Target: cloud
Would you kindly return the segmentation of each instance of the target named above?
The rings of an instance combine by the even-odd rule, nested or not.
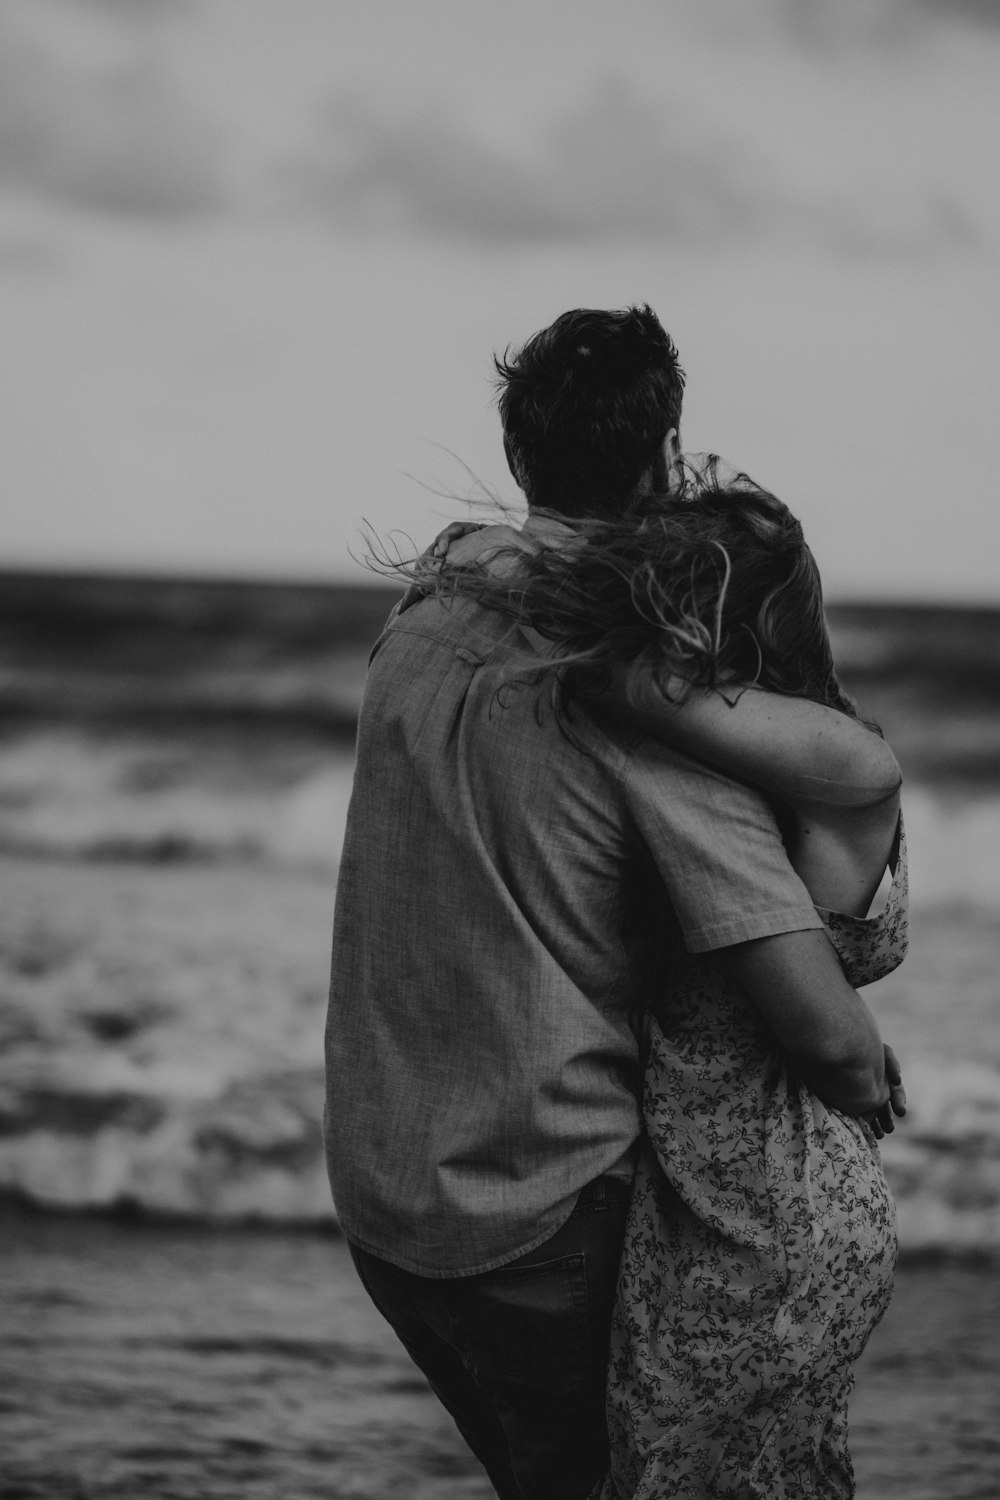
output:
[[[517,154],[482,140],[438,109],[391,121],[362,101],[338,102],[330,111],[320,137],[290,170],[298,199],[355,226],[407,227],[492,240],[609,239],[664,233],[693,237],[749,222],[759,216],[763,203],[743,185],[748,164],[739,150],[719,151],[717,141],[695,140],[677,111],[653,108],[620,78],[597,79],[581,105],[537,131],[532,148]]]
[[[737,234],[803,237],[853,254],[912,253],[981,241],[985,230],[962,190],[922,169],[917,158],[905,173],[887,143],[873,138],[861,171],[848,139],[838,143],[825,132],[822,109],[796,148],[794,170],[774,149],[754,148],[735,134],[735,116],[666,97],[656,104],[620,76],[603,76],[591,82],[582,101],[536,128],[530,146],[517,151],[477,135],[467,122],[426,106],[394,116],[368,100],[337,101],[312,139],[286,169],[286,204],[323,213],[342,226],[375,233],[412,230],[491,243],[515,242],[649,240],[708,243]]]
[[[345,103],[332,110],[320,140],[290,166],[295,196],[305,205],[317,207],[348,224],[369,227],[419,227],[455,232],[473,236],[536,237],[553,228],[553,215],[547,203],[543,183],[531,167],[474,138],[446,116],[427,112],[398,124],[386,120],[366,105]]]
[[[621,223],[627,232],[671,233],[686,238],[751,225],[775,205],[764,185],[762,166],[739,144],[712,130],[710,122],[671,102],[669,96],[653,107],[621,79],[610,77],[591,87],[585,104],[553,126],[550,181],[553,192],[563,201],[568,218],[577,217],[588,225],[614,234]]]
[[[395,62],[406,54],[406,77],[391,70],[392,45],[378,52],[370,28],[351,52],[344,13],[320,0],[301,0],[289,13],[314,26],[302,33],[261,0],[0,0],[0,185],[109,213],[170,219],[246,211],[293,219],[311,215],[377,235],[406,231],[489,244],[647,240],[702,243],[744,233],[794,237],[860,253],[911,252],[994,239],[998,231],[988,153],[995,114],[987,67],[995,41],[959,22],[950,51],[926,43],[928,13],[996,19],[1000,0],[720,0],[715,8],[677,0],[684,27],[646,9],[645,49],[628,55],[597,28],[568,39],[554,21],[516,78],[496,53],[497,33],[458,26],[458,10],[445,5],[457,51],[414,56],[397,36]],[[316,112],[338,73],[355,81]]]
[[[1000,24],[1000,0],[917,0],[923,10],[942,15],[950,20],[962,16],[981,23],[996,25]]]
[[[141,26],[121,26],[96,17],[102,6],[76,13],[56,0],[34,0],[34,9],[14,3],[0,11],[0,183],[110,212],[150,215],[197,215],[220,208],[227,199],[222,170],[219,133],[180,88],[158,50],[154,33]]]

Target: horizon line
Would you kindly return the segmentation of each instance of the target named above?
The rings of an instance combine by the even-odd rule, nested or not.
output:
[[[206,589],[279,589],[376,591],[391,594],[403,591],[405,583],[396,584],[373,571],[366,578],[295,573],[222,572],[197,569],[179,570],[152,567],[74,566],[6,563],[0,566],[0,582],[27,581],[84,585],[99,583],[200,587]],[[1000,613],[1000,596],[945,595],[938,588],[933,594],[914,591],[850,594],[824,588],[824,606],[836,609],[934,609]],[[359,565],[358,573],[367,571]]]

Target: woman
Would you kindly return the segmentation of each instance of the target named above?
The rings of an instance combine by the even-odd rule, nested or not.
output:
[[[728,976],[724,954],[690,956],[668,941],[669,984],[658,994],[649,1017],[643,1110],[647,1136],[637,1170],[612,1335],[608,1404],[613,1466],[594,1500],[850,1496],[854,1487],[846,1440],[846,1405],[854,1363],[890,1300],[896,1248],[894,1213],[874,1139],[892,1124],[889,1108],[866,1122],[826,1105],[792,1068],[796,1039],[760,1014]],[[472,592],[534,632],[539,651],[525,671],[553,671],[557,705],[571,734],[574,702],[589,698],[593,711],[630,716],[646,731],[772,793],[792,862],[811,892],[852,985],[866,984],[897,965],[905,953],[905,852],[898,829],[898,766],[884,742],[860,721],[836,679],[825,626],[818,574],[797,522],[776,498],[743,483],[650,502],[624,523],[583,522],[542,548],[498,531],[455,546],[441,565],[438,589]],[[895,872],[886,907],[876,918],[865,916],[888,863]],[[463,565],[463,547],[480,561]]]

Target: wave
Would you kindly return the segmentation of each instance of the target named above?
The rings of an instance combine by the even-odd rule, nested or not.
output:
[[[352,777],[350,752],[291,746],[252,747],[242,739],[200,754],[199,748],[166,739],[107,740],[75,732],[36,730],[0,747],[0,850],[79,859],[123,859],[150,863],[231,860],[335,868],[339,861]]]
[[[249,747],[242,738],[205,748],[167,739],[107,740],[61,729],[35,731],[0,745],[0,850],[77,859],[137,861],[150,864],[229,861],[332,870],[339,864],[353,774],[351,750],[281,742]],[[1000,793],[924,783],[906,786],[904,800],[912,862],[911,893],[915,907],[967,904],[994,909],[1000,904]]]
[[[911,901],[916,910],[963,906],[995,911],[1000,905],[1000,792],[979,793],[915,784],[904,787],[903,804],[910,857]]]
[[[188,1098],[167,1092],[149,1093],[147,1079],[123,1077],[121,1065],[108,1068],[106,1058],[83,1086],[7,1089],[0,1117],[0,1190],[27,1203],[65,1211],[103,1211],[134,1216],[191,1220],[220,1224],[260,1223],[327,1228],[337,1224],[325,1167],[321,1136],[322,1071],[315,1069],[242,1080],[207,1098]]]
[[[322,1054],[333,879],[243,866],[143,868],[6,860],[0,926],[0,1193],[49,1210],[186,1220],[218,1226],[256,1224],[330,1232],[338,1225],[326,1175],[321,1125],[324,1091]],[[909,1100],[907,1116],[881,1147],[898,1206],[903,1254],[1000,1257],[1000,1021],[996,1005],[1000,934],[994,913],[943,907],[914,922],[912,956],[902,968],[866,992],[884,1033],[902,1057]]]
[[[36,728],[0,742],[0,846],[49,858],[3,858],[5,900],[0,911],[0,1192],[62,1212],[114,1212],[230,1225],[251,1222],[328,1231],[336,1227],[322,1151],[322,1020],[334,883],[351,785],[352,755],[308,742],[258,742],[248,757],[245,742],[103,738],[77,730]],[[924,783],[905,789],[915,918],[912,957],[873,1000],[885,1033],[903,1056],[912,1107],[883,1153],[898,1205],[905,1254],[1000,1254],[1000,1034],[995,977],[1000,961],[1000,795]]]
[[[150,1095],[135,1081],[96,1077],[84,1088],[19,1093],[7,1086],[0,1126],[0,1194],[49,1210],[195,1222],[228,1227],[251,1225],[330,1232],[338,1226],[326,1174],[321,1132],[322,1073],[318,1068],[245,1080],[202,1100]],[[897,1202],[902,1256],[1000,1257],[1000,1071],[971,1061],[943,1067],[927,1058],[908,1067],[911,1114],[881,1146],[887,1174]]]
[[[910,1060],[905,1071],[910,1113],[881,1147],[887,1175],[897,1203],[901,1253],[915,1256],[931,1253],[945,1257],[986,1255],[1000,1259],[1000,1178],[996,1164],[1000,1157],[1000,1073],[996,1066],[967,1060],[945,1063],[926,1057]]]

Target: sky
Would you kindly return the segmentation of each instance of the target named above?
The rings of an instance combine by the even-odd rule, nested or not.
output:
[[[161,0],[0,0],[0,457],[7,488],[3,529],[6,566],[365,581],[366,528],[406,553],[488,491],[514,504],[492,397],[492,357],[570,307],[651,303],[677,341],[688,376],[682,437],[689,449],[719,451],[777,493],[801,516],[831,597],[1000,602],[992,447],[1000,372],[1000,0],[507,0]]]

